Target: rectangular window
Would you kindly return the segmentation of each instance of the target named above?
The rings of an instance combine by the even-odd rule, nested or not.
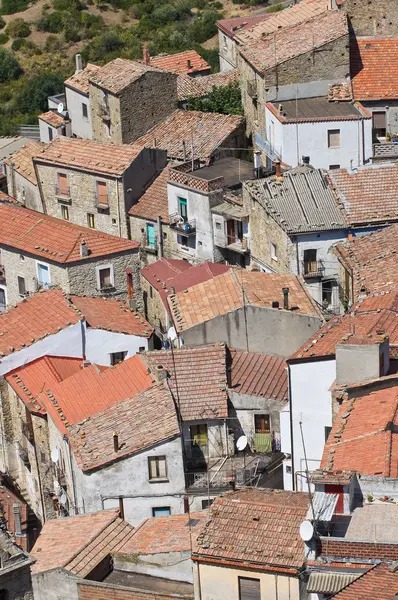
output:
[[[186,236],[180,236],[181,244],[182,246],[187,247],[188,247],[188,237]]]
[[[99,289],[102,290],[111,288],[114,284],[113,277],[113,272],[111,266],[107,267],[99,268],[97,272],[98,274],[98,279]]]
[[[238,577],[239,589],[239,600],[261,600],[261,589],[260,580],[252,578]]]
[[[157,480],[161,479],[163,480],[167,479],[167,465],[165,456],[154,456],[152,457],[148,457],[148,462],[149,480]]]
[[[50,278],[49,267],[50,266],[39,263],[37,263],[37,265],[38,283],[42,286],[47,288],[50,284]]]
[[[273,260],[277,260],[277,248],[276,244],[272,243],[270,244],[271,248],[271,257]]]
[[[21,522],[20,507],[19,503],[13,503],[14,526],[16,536],[17,535],[21,535],[22,533],[21,526]]]
[[[57,194],[63,196],[69,196],[69,191],[68,178],[66,174],[58,173],[57,176]]]
[[[96,183],[97,203],[102,206],[108,207],[109,205],[107,190],[107,183],[105,182],[97,181]]]
[[[268,414],[259,414],[254,416],[255,420],[255,433],[270,433],[270,415]]]
[[[308,250],[304,250],[304,274],[307,275],[312,273],[316,273],[318,271],[317,258],[317,250],[315,249],[306,249]]]
[[[152,510],[152,516],[155,517],[171,516],[171,511],[170,507],[153,507]]]
[[[114,366],[124,361],[127,355],[127,351],[123,351],[119,352],[111,353],[110,357],[111,359],[111,365]]]
[[[202,510],[204,510],[208,508],[212,505],[213,501],[212,499],[205,499],[207,500],[202,500],[201,504],[202,506]]]
[[[156,247],[156,243],[155,228],[153,224],[148,224],[147,222],[146,227],[146,245],[151,248],[155,248]]]
[[[94,214],[87,213],[87,223],[89,228],[95,229],[95,219]]]
[[[338,164],[332,164],[334,165],[329,165],[329,170],[331,170],[340,169],[340,165]]]
[[[18,276],[18,285],[19,295],[24,296],[26,295],[26,288],[25,279],[22,277]]]
[[[191,442],[192,446],[196,446],[203,447],[207,445],[208,441],[208,435],[207,424],[200,424],[196,425],[192,425],[190,428],[190,432]]]
[[[184,222],[185,222],[188,220],[187,209],[187,200],[179,197],[178,199],[179,213],[179,214]]]
[[[326,309],[332,306],[334,282],[330,280],[331,281],[323,281],[322,284],[322,306]]]
[[[110,138],[111,136],[110,125],[110,121],[105,121],[104,124],[105,133],[106,137]]]
[[[88,118],[88,108],[87,104],[83,103],[82,104],[82,114],[83,118]]]
[[[149,295],[152,300],[153,297],[153,288],[151,285],[149,288]]]
[[[65,220],[69,220],[69,211],[67,206],[63,205],[61,205],[61,218]]]
[[[386,137],[386,113],[383,111],[376,111],[372,113],[372,122],[373,132],[375,136],[380,137]]]
[[[329,436],[332,429],[333,428],[329,426],[325,426],[324,428],[325,438],[325,444],[327,441]]]
[[[49,141],[52,141],[53,139],[53,129],[50,127],[48,127],[48,133]]]
[[[339,148],[340,146],[340,130],[338,129],[334,129],[332,130],[328,130],[328,147],[331,148]]]

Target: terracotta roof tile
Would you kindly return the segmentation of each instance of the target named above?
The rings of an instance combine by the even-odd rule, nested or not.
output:
[[[64,518],[55,519],[46,521],[32,550],[31,554],[36,561],[32,568],[32,573],[37,574],[58,567],[63,567],[81,577],[85,577],[88,573],[87,569],[98,565],[101,561],[108,554],[110,549],[114,551],[120,550],[133,534],[133,527],[118,518],[118,510],[109,510]],[[107,541],[107,547],[101,547],[103,541]],[[89,553],[94,557],[87,561]]]
[[[168,282],[178,275],[194,267],[190,263],[181,259],[171,259],[162,257],[162,258],[151,264],[143,268],[141,272],[144,278],[159,292],[163,287],[163,283],[168,284]]]
[[[34,156],[35,162],[69,167],[73,169],[117,176],[121,176],[141,152],[142,148],[133,145],[102,143],[81,139],[73,138],[69,138],[61,136],[56,138],[44,147]]]
[[[144,555],[173,552],[186,552],[191,550],[192,544],[192,539],[196,534],[199,527],[205,522],[208,517],[208,511],[205,510],[194,513],[167,516],[146,519],[139,527],[135,529],[134,534],[123,548],[122,553],[125,554]]]
[[[398,98],[398,38],[380,38],[370,37],[368,38],[357,38],[352,40],[350,52],[351,74],[355,99],[368,100],[385,100]]]
[[[8,246],[36,256],[44,257],[51,262],[62,264],[85,261],[102,256],[107,256],[118,253],[130,253],[138,249],[139,243],[84,227],[28,209],[9,204],[0,203],[0,246]],[[90,251],[87,257],[80,257],[80,244],[85,241]]]
[[[88,366],[63,381],[53,385],[39,396],[38,400],[55,422],[61,431],[65,432],[67,425],[77,423],[145,390],[153,386],[153,378],[148,372],[147,367],[139,353],[110,368],[93,365]]]
[[[382,291],[386,291],[398,286],[398,271],[397,267],[398,253],[398,223],[389,227],[353,239],[337,245],[334,250],[335,253],[352,275],[355,302],[359,299],[360,294],[370,294]]]
[[[180,430],[173,399],[170,392],[164,385],[160,384],[135,395],[86,418],[82,422],[68,426],[68,435],[78,466],[84,471],[92,470],[141,450],[180,436]],[[115,453],[113,435],[116,431],[118,435],[119,451]]]
[[[70,300],[74,305],[84,316],[90,328],[110,330],[115,332],[149,338],[153,332],[153,328],[143,317],[140,313],[132,311],[125,302],[118,300],[83,296],[70,296]]]
[[[157,374],[159,364],[171,375],[168,381],[180,410],[182,419],[186,421],[223,418],[228,416],[226,347],[223,343],[192,347],[185,347],[169,351],[155,351],[146,353],[145,358],[153,374]]]
[[[37,180],[33,162],[33,157],[42,152],[48,145],[37,141],[31,141],[25,145],[6,160],[3,162],[8,165],[12,163],[16,172],[35,185],[37,185]]]
[[[233,38],[241,32],[251,28],[256,25],[264,21],[273,17],[273,14],[264,13],[260,15],[250,15],[238,17],[233,17],[229,19],[223,19],[216,22],[216,26],[224,33],[226,33],[229,37]]]
[[[353,335],[354,330],[356,335],[368,336],[374,336],[381,330],[389,336],[390,345],[398,345],[398,292],[394,291],[372,296],[360,301],[354,305],[348,314],[333,318],[327,323],[292,355],[290,359],[310,359],[327,356],[334,357],[336,344],[340,343],[344,335]]]
[[[330,84],[328,87],[328,101],[348,101],[352,100],[353,94],[352,96],[352,91],[351,84],[346,82],[339,84]]]
[[[133,206],[129,209],[129,215],[150,220],[156,221],[159,215],[161,218],[162,222],[168,224],[169,220],[168,211],[168,206],[167,183],[169,179],[169,167],[167,166],[159,173],[143,194]]]
[[[300,24],[278,30],[273,33],[266,33],[264,37],[258,37],[253,41],[244,44],[240,50],[243,57],[261,73],[293,58],[311,51],[315,48],[319,48],[343,36],[348,36],[348,28],[347,17],[345,13],[332,10],[328,11]],[[270,21],[266,21],[257,27],[266,26]],[[246,31],[241,35],[247,35]]]
[[[230,387],[232,391],[241,394],[266,398],[280,401],[282,405],[285,405],[288,399],[288,382],[285,359],[281,357],[273,356],[252,352],[248,352],[232,349],[230,351],[231,360],[230,373]]]
[[[194,50],[188,50],[180,53],[168,55],[151,57],[150,62],[151,66],[157,67],[167,71],[169,71],[179,74],[189,74],[198,73],[211,70],[211,66],[201,57],[199,53]]]
[[[242,288],[244,291],[246,304],[271,308],[273,301],[278,301],[283,307],[283,287],[289,287],[290,306],[297,307],[296,313],[317,316],[321,316],[310,296],[308,295],[300,281],[296,276],[231,269],[225,273],[176,294],[168,297],[168,301],[176,328],[180,332],[210,320],[215,317],[243,307]]]
[[[225,560],[248,564],[252,563],[264,566],[300,568],[304,561],[303,543],[299,534],[299,528],[308,511],[308,495],[300,492],[256,489],[252,492],[246,491],[227,493],[216,499],[209,510],[209,518],[202,528],[194,545],[194,556]]]
[[[383,164],[367,168],[363,168],[351,173],[344,169],[339,169],[328,171],[329,177],[339,197],[350,225],[356,226],[363,224],[382,224],[398,218],[398,200],[396,192],[398,184],[398,164]]]
[[[185,583],[175,582],[175,591],[167,592],[152,591],[140,589],[132,587],[127,587],[112,583],[101,583],[85,579],[78,583],[78,599],[81,600],[193,600],[193,593],[189,595],[186,594],[182,595],[180,588],[181,585],[190,585]]]
[[[396,591],[398,588],[398,572],[393,565],[391,571],[387,563],[381,563],[372,568],[342,590],[332,597],[333,599],[340,600],[394,600],[396,596]]]
[[[194,78],[184,75],[180,75],[177,80],[178,101],[183,101],[188,99],[208,96],[214,87],[218,87],[225,86],[234,81],[239,81],[239,75],[237,69],[236,69],[225,72],[222,72]]]
[[[345,485],[349,484],[356,474],[356,471],[343,470],[339,469],[331,470],[321,469],[317,469],[311,473],[311,479],[312,483],[321,484],[336,484]]]
[[[242,126],[244,122],[244,117],[194,111],[176,110],[161,123],[152,128],[147,134],[135,141],[136,146],[156,147],[167,151],[169,159],[191,159],[192,138],[193,136],[195,158],[207,161],[227,137]],[[185,158],[184,155],[184,141],[185,143]]]
[[[89,92],[89,79],[91,75],[98,71],[102,67],[89,63],[88,63],[84,69],[79,73],[74,74],[64,82],[64,85],[71,88],[83,93],[88,96]]]
[[[323,13],[328,10],[329,6],[328,0],[302,0],[301,2],[270,16],[270,18],[262,19],[259,24],[255,24],[251,27],[246,27],[235,35],[241,45],[249,42],[261,40],[268,34],[278,31],[283,28],[289,27],[307,21],[312,18]]]
[[[144,63],[121,58],[116,58],[94,72],[91,73],[89,77],[90,82],[114,94],[117,94],[134,82],[141,78],[146,72],[153,72],[164,73],[164,71],[153,66],[149,66]]]
[[[56,128],[60,127],[65,124],[69,122],[69,119],[65,119],[62,115],[53,110],[51,110],[46,112],[39,115],[38,117],[39,119]]]
[[[42,392],[48,389],[72,375],[80,371],[82,367],[82,359],[78,358],[47,356],[43,356],[12,371],[4,377],[29,409],[33,412],[37,412],[41,414],[45,414],[45,408],[38,401],[38,395]]]

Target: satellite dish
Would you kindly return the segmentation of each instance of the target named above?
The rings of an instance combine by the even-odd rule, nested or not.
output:
[[[313,526],[311,522],[307,520],[305,520],[301,523],[300,528],[300,536],[303,541],[310,541],[312,538],[314,534],[314,530]]]
[[[175,326],[174,328],[173,326],[169,328],[167,335],[169,340],[173,342],[174,341],[177,339],[177,335],[176,333]]]
[[[241,435],[243,436],[240,436],[236,443],[236,446],[239,451],[242,451],[247,447],[248,441],[247,437],[245,435]]]
[[[61,101],[58,105],[57,109],[58,113],[63,113],[64,109],[64,105]]]
[[[57,447],[55,447],[55,448],[51,450],[51,458],[54,463],[56,463],[59,459],[59,451]]]

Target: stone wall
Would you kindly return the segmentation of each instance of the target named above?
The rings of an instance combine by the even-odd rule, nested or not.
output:
[[[141,246],[141,267],[146,266],[158,260],[157,253],[149,252],[145,252],[144,247],[146,243],[146,223],[154,224],[156,240],[158,241],[159,235],[157,221],[136,217],[130,215],[129,218],[130,235],[132,240],[139,242]],[[168,224],[162,222],[163,248],[163,256],[167,258],[178,258],[178,246],[175,233],[170,228]]]
[[[4,597],[8,600],[33,600],[32,584],[30,568],[30,562],[29,564],[17,566],[10,571],[0,575],[0,591],[6,590],[7,595]],[[3,564],[4,568],[8,568],[8,564]]]
[[[376,36],[385,37],[398,35],[398,22],[397,18],[398,10],[398,0],[344,0],[339,8],[347,12],[351,26],[356,36]]]
[[[93,139],[97,141],[120,143],[131,143],[144,134],[150,129],[163,120],[177,107],[177,77],[175,73],[161,72],[148,72],[139,79],[128,86],[117,96],[108,93],[108,101],[110,117],[110,137],[107,136],[104,123],[100,116],[100,108],[103,104],[104,93],[102,89],[90,83],[89,93],[92,111]]]
[[[43,208],[40,193],[38,186],[28,180],[14,169],[11,169],[9,165],[5,165],[7,181],[7,190],[9,195],[17,200],[28,208],[39,212],[43,212]]]
[[[153,326],[160,329],[161,329],[164,333],[169,325],[169,321],[166,317],[166,310],[159,293],[145,278],[141,276],[141,281],[144,309],[144,315],[147,321]]]

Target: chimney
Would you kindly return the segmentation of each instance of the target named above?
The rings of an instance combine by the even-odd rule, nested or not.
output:
[[[189,58],[187,61],[187,68],[190,69],[192,68],[191,60]]]
[[[273,301],[272,304],[272,308],[277,309],[279,309],[279,301]]]
[[[76,67],[75,74],[78,74],[82,72],[83,70],[82,58],[81,54],[77,54],[75,55],[75,59]]]
[[[168,373],[162,364],[156,366],[157,373],[156,373],[158,381],[162,381],[168,378]]]
[[[143,51],[143,55],[144,63],[149,66],[150,64],[150,54],[148,49],[146,48],[144,48]]]
[[[280,160],[276,160],[274,161],[275,169],[275,174],[277,178],[280,178],[281,176],[281,167]]]
[[[283,307],[285,310],[289,310],[289,289],[288,287],[284,287],[283,289],[282,287],[283,297]]]
[[[310,157],[308,156],[302,156],[302,161],[303,165],[309,165],[310,163]]]
[[[175,287],[172,286],[170,289],[172,295],[175,295],[176,292]]]
[[[118,434],[119,433],[115,432],[113,434],[113,441],[114,451],[116,454],[119,450],[119,441]]]
[[[257,180],[260,176],[261,162],[261,155],[260,151],[255,151],[253,155],[254,163],[254,175]]]
[[[83,259],[83,257],[87,257],[89,254],[89,249],[85,240],[82,240],[81,244],[80,245],[80,255]]]

